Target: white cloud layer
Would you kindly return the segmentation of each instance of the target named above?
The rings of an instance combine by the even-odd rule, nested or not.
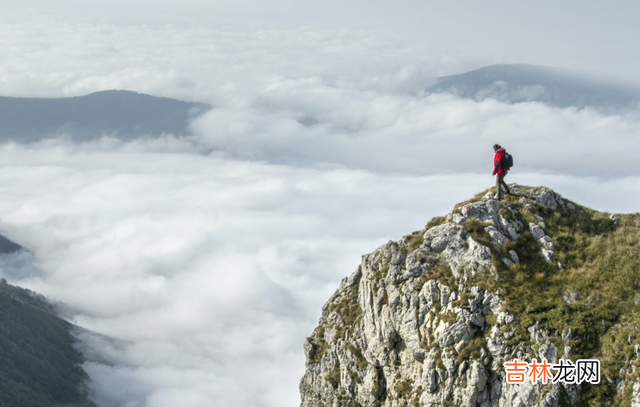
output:
[[[164,406],[176,397],[186,397],[184,405],[222,404],[239,406],[296,405],[297,383],[304,367],[301,342],[313,330],[322,304],[335,288],[337,281],[354,270],[361,255],[389,239],[421,226],[430,215],[446,212],[451,203],[477,190],[477,176],[465,176],[463,184],[455,177],[412,177],[380,175],[349,169],[317,170],[237,161],[187,153],[128,152],[126,144],[112,149],[51,143],[32,146],[4,146],[0,151],[2,163],[2,229],[6,234],[35,253],[40,275],[14,281],[61,300],[80,312],[72,319],[80,326],[130,342],[109,356],[117,361],[116,367],[90,362],[86,368],[95,381],[98,399],[103,405]]]
[[[453,205],[491,185],[492,143],[499,142],[513,152],[517,163],[507,180],[532,185],[547,185],[579,203],[609,211],[636,211],[640,193],[640,167],[634,157],[639,148],[640,113],[606,116],[590,110],[556,109],[533,103],[510,105],[490,100],[478,103],[445,95],[425,96],[421,90],[436,76],[466,64],[422,53],[399,44],[352,32],[311,29],[243,29],[83,25],[44,20],[39,25],[1,24],[0,43],[6,51],[0,70],[0,94],[19,96],[69,96],[116,87],[213,104],[214,109],[193,124],[194,137],[187,139],[162,138],[125,143],[109,138],[81,145],[58,139],[30,145],[0,145],[0,230],[33,252],[33,265],[21,258],[3,262],[2,276],[64,302],[76,311],[72,319],[80,326],[124,341],[115,341],[81,332],[97,402],[102,406],[153,407],[176,406],[296,406],[299,401],[297,386],[304,369],[303,341],[313,330],[323,304],[342,278],[354,271],[362,254],[423,226],[432,216],[447,213]],[[29,267],[20,278],[18,268]]]

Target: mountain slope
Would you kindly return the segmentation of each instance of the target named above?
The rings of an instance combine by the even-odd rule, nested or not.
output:
[[[579,108],[590,107],[602,110],[611,110],[635,108],[640,102],[640,89],[616,85],[591,78],[587,78],[569,70],[532,65],[516,64],[510,65],[498,64],[461,74],[439,78],[437,83],[428,88],[429,93],[451,93],[459,97],[472,99],[479,101],[490,98],[509,103],[530,102],[539,102],[562,108],[573,106]]]
[[[640,214],[611,216],[573,204],[547,188],[531,188],[513,185],[511,189],[519,196],[509,196],[504,202],[493,201],[491,192],[479,194],[470,201],[457,205],[446,217],[433,218],[423,229],[365,255],[358,269],[342,283],[323,308],[319,325],[305,342],[306,370],[300,384],[303,407],[336,406],[481,406],[640,405]],[[600,383],[528,382],[521,384],[508,384],[505,363],[517,359],[527,362],[547,360],[548,364],[597,358],[601,365]]]
[[[189,119],[206,109],[205,105],[152,96],[128,91],[114,91],[96,92],[87,96],[55,99],[0,97],[0,142],[10,141],[27,142],[67,133],[77,140],[88,140],[98,138],[104,134],[114,134],[123,139],[130,139],[138,136],[167,134],[186,135]]]
[[[21,246],[10,240],[1,234],[0,235],[0,255],[13,253],[24,249]]]
[[[3,278],[0,282],[0,406],[5,407],[27,406],[32,407],[55,407],[59,406],[76,407],[96,407],[89,399],[83,383],[89,378],[79,365],[85,360],[73,346],[75,341],[70,332],[72,325],[52,314],[52,306],[45,301],[43,297],[24,289],[10,285]]]

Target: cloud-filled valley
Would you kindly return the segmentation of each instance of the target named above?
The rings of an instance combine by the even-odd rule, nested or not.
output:
[[[63,137],[32,143],[4,143],[0,148],[0,231],[30,251],[27,258],[5,258],[0,273],[12,281],[63,302],[72,323],[116,340],[79,332],[90,361],[85,365],[99,406],[155,407],[174,406],[293,406],[299,403],[297,386],[304,369],[303,339],[314,330],[322,305],[344,277],[356,268],[361,255],[424,225],[433,216],[449,213],[453,205],[492,185],[492,145],[498,141],[514,154],[516,165],[506,181],[547,186],[582,204],[611,212],[635,212],[640,194],[640,167],[634,157],[639,149],[640,109],[608,114],[587,108],[557,108],[534,102],[510,104],[490,99],[477,101],[424,91],[438,77],[472,68],[477,61],[449,58],[365,34],[309,28],[186,28],[178,26],[123,26],[71,24],[45,19],[34,32],[28,24],[5,24],[0,27],[3,49],[11,48],[0,70],[0,94],[7,96],[76,96],[107,89],[124,89],[208,104],[214,108],[191,123],[192,137],[142,137],[127,142],[107,135],[97,140],[78,143]]]
[[[446,189],[447,178],[377,176],[363,171],[306,169],[235,161],[182,153],[88,152],[74,145],[58,146],[54,161],[52,147],[5,147],[0,154],[7,162],[4,173],[3,231],[33,252],[40,274],[15,281],[60,300],[77,311],[72,320],[82,327],[131,342],[115,360],[126,360],[125,366],[88,365],[88,372],[97,379],[99,395],[117,398],[110,405],[122,405],[120,396],[132,402],[146,382],[150,393],[143,392],[137,405],[145,405],[147,397],[160,399],[172,378],[188,373],[196,376],[172,389],[179,394],[196,392],[205,400],[230,401],[242,393],[249,397],[244,405],[275,405],[286,396],[293,402],[297,397],[296,384],[303,368],[299,354],[299,342],[312,328],[321,304],[345,273],[354,268],[360,255],[414,224],[418,228],[423,221],[422,211],[435,213],[449,205],[445,197],[430,199],[434,189]],[[119,395],[107,390],[112,379],[124,393]],[[463,196],[474,190],[472,184],[456,195]]]

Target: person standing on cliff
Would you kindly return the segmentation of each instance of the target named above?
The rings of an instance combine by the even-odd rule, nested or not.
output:
[[[496,188],[497,192],[494,198],[499,200],[503,198],[503,194],[502,187],[507,194],[511,194],[509,188],[505,182],[504,179],[509,169],[506,162],[505,155],[505,151],[499,144],[495,144],[493,147],[495,153],[494,160],[494,164],[493,175],[497,177],[496,180]]]

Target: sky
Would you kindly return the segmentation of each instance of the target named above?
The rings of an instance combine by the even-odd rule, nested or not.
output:
[[[198,0],[166,0],[104,1],[62,0],[54,4],[41,0],[26,0],[3,5],[4,19],[27,21],[35,15],[46,15],[84,23],[108,22],[120,25],[151,25],[174,24],[185,26],[271,25],[276,27],[295,26],[319,26],[334,30],[344,29],[365,31],[386,38],[393,38],[412,45],[422,45],[428,49],[444,53],[449,58],[460,55],[476,59],[477,67],[490,62],[528,63],[591,70],[612,76],[630,78],[640,83],[638,68],[640,57],[634,52],[638,30],[635,16],[640,15],[640,4],[629,0],[618,0],[607,2],[600,0],[577,0],[522,2],[495,0],[480,3],[472,0],[447,1],[441,0],[400,0],[392,2],[384,0],[307,0],[303,2],[291,0],[220,0],[205,2]]]
[[[323,305],[342,280],[357,268],[361,255],[423,227],[431,217],[448,213],[454,205],[493,185],[491,145],[499,141],[514,155],[515,166],[507,181],[530,185],[544,185],[581,204],[607,212],[638,212],[640,109],[606,114],[592,109],[554,108],[537,103],[508,104],[489,99],[478,102],[443,94],[427,95],[423,90],[439,76],[458,73],[496,63],[528,63],[596,71],[611,78],[639,82],[634,40],[640,34],[634,20],[640,6],[633,2],[568,1],[521,4],[512,2],[358,1],[163,1],[60,1],[53,5],[37,0],[4,5],[0,23],[0,95],[28,97],[78,96],[101,90],[122,89],[210,104],[213,109],[191,123],[191,137],[142,138],[127,142],[106,135],[99,140],[79,143],[64,137],[31,144],[0,144],[0,231],[30,251],[0,259],[0,275],[64,303],[65,317],[89,331],[78,331],[94,398],[99,406],[299,406],[298,383],[304,371],[303,341],[315,328]]]

